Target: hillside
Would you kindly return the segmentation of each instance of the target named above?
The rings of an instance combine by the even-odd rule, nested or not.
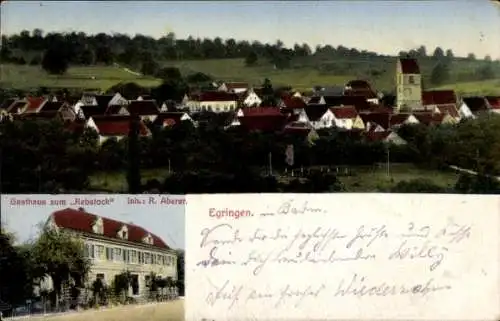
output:
[[[215,79],[225,81],[245,81],[257,86],[261,84],[265,78],[269,78],[275,86],[289,86],[298,90],[308,90],[317,85],[341,85],[352,79],[365,79],[370,81],[375,88],[384,91],[392,91],[394,87],[396,62],[396,57],[386,57],[367,60],[345,59],[339,60],[315,59],[311,58],[296,61],[290,69],[275,69],[270,63],[260,63],[255,66],[246,67],[244,59],[221,59],[170,61],[165,61],[160,64],[164,67],[178,67],[184,77],[197,72],[201,72],[211,76]],[[0,86],[5,88],[28,89],[35,89],[40,87],[57,88],[107,89],[120,82],[134,82],[144,87],[151,87],[159,85],[161,80],[148,76],[139,76],[120,67],[112,66],[78,66],[70,67],[64,76],[48,75],[38,66],[6,64],[1,66],[0,75]],[[485,62],[477,61],[454,60],[451,64],[450,77],[449,83],[441,86],[425,86],[428,88],[453,89],[462,94],[500,94],[500,79],[477,81],[463,81],[464,75],[471,70],[479,68]],[[423,60],[420,65],[424,76],[424,87],[432,71],[433,62]]]
[[[313,50],[306,43],[287,48],[279,41],[273,44],[221,38],[207,39],[193,38],[179,39],[173,34],[157,39],[147,36],[139,35],[132,37],[117,34],[109,35],[101,33],[94,35],[78,32],[45,34],[42,30],[24,31],[19,34],[2,37],[0,85],[5,88],[34,89],[39,87],[58,88],[92,88],[107,89],[119,82],[134,82],[145,87],[156,86],[161,81],[156,79],[166,77],[161,67],[178,67],[184,77],[200,71],[216,80],[244,81],[256,85],[261,85],[265,78],[269,78],[274,86],[289,86],[301,90],[308,90],[317,85],[342,85],[353,79],[369,80],[376,89],[388,92],[394,91],[395,73],[397,57],[383,55],[358,48],[334,47],[330,45],[318,46]],[[494,79],[500,79],[500,62],[494,61],[488,56],[483,59],[476,59],[472,52],[467,58],[455,57],[452,50],[439,47],[432,49],[421,46],[406,52],[400,52],[396,56],[410,56],[419,59],[425,88],[455,86],[465,93],[498,93]],[[49,76],[39,68],[44,61],[53,66],[57,66],[61,60],[64,67],[71,66],[64,76]],[[139,71],[148,77],[138,75],[130,70]],[[52,70],[53,74],[61,72]]]
[[[127,71],[123,68],[111,66],[91,66],[81,67],[75,66],[69,68],[66,74],[60,76],[56,75],[49,75],[38,66],[6,64],[0,66],[0,87],[6,88],[25,89],[36,89],[40,87],[55,88],[65,88],[98,89],[105,90],[120,82],[134,82],[142,86],[147,87],[156,86],[161,82],[153,77],[147,77],[139,76]]]

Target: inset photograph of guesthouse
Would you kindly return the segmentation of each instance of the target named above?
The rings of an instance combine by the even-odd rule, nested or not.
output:
[[[8,195],[2,197],[1,243],[2,261],[9,263],[0,265],[0,308],[4,316],[39,315],[50,317],[54,314],[83,313],[87,310],[96,310],[100,313],[117,313],[112,318],[120,318],[121,312],[125,315],[130,307],[136,305],[143,310],[140,315],[161,315],[165,317],[174,313],[183,318],[182,298],[184,290],[184,206],[168,205],[158,205],[148,195],[149,204],[134,196],[135,204],[130,204],[130,195],[80,195],[76,196],[66,195]],[[73,206],[77,204],[91,204],[87,206]],[[183,197],[178,195],[180,204]]]

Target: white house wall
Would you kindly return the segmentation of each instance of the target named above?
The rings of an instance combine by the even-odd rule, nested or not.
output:
[[[175,280],[177,277],[177,265],[175,252],[154,247],[144,246],[144,247],[130,243],[115,241],[110,241],[85,237],[83,240],[88,254],[91,261],[91,268],[89,277],[89,281],[95,280],[98,274],[104,275],[104,281],[108,286],[114,280],[115,276],[127,271],[138,276],[139,293],[135,295],[145,295],[148,290],[146,283],[146,277],[153,273],[162,278],[170,277]],[[139,263],[139,252],[145,253],[150,256],[155,255],[156,259],[155,264],[151,264]],[[123,251],[129,251],[129,262],[123,261]],[[112,250],[113,259],[110,258],[108,254]]]

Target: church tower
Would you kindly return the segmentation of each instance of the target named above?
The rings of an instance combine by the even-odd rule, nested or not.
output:
[[[420,71],[417,60],[412,58],[399,58],[397,63],[396,76],[396,104],[394,112],[396,113],[415,110],[422,108],[422,81]]]

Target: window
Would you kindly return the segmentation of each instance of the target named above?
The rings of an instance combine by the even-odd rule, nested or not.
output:
[[[112,248],[106,247],[106,259],[110,261],[112,261],[114,258],[113,253],[114,255],[114,249]]]
[[[104,253],[105,249],[105,247],[101,245],[98,245],[96,248],[97,252],[96,254],[96,258],[100,259],[104,259],[105,255]]]
[[[415,77],[411,75],[409,77],[409,84],[415,84]]]
[[[133,250],[131,250],[130,253],[130,262],[133,263],[138,263],[137,251]]]
[[[123,239],[127,239],[128,237],[127,232],[126,231],[122,231],[122,237]]]
[[[166,265],[169,266],[171,265],[171,256],[167,256]]]
[[[138,252],[138,260],[139,264],[144,264],[144,253],[142,252]]]
[[[114,251],[114,259],[118,261],[119,260],[122,258],[122,250],[119,248],[115,248]]]
[[[144,255],[144,263],[146,264],[150,264],[151,257],[150,253],[143,253]]]
[[[122,258],[124,262],[128,263],[130,258],[129,255],[129,250],[124,250],[126,249],[122,250]]]
[[[161,255],[157,255],[157,260],[156,264],[160,265],[162,261],[162,256]]]

